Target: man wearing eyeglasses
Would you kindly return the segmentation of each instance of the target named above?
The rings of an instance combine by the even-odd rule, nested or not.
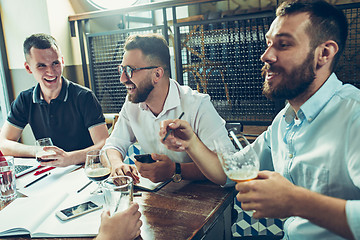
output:
[[[178,118],[184,112],[183,118],[190,123],[199,137],[210,149],[214,149],[213,140],[218,138],[227,139],[227,133],[224,120],[220,117],[211,103],[209,95],[199,93],[186,86],[181,86],[174,80],[170,78],[170,57],[168,44],[161,35],[151,34],[147,35],[135,35],[128,38],[124,46],[125,52],[119,70],[121,83],[127,88],[127,98],[120,112],[118,120],[111,135],[107,140],[104,147],[106,149],[113,168],[113,175],[125,175],[132,176],[135,182],[138,182],[138,173],[154,182],[159,182],[171,179],[177,183],[182,179],[197,180],[205,178],[189,155],[168,150],[161,144],[159,136],[160,122],[167,119]],[[150,154],[155,163],[143,163],[135,161],[136,166],[123,163],[129,146],[137,141],[144,152]]]

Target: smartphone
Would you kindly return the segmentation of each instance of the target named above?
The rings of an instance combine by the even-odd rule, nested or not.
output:
[[[140,154],[138,155],[134,155],[134,158],[138,161],[142,163],[152,163],[157,162],[151,158],[151,154]]]
[[[87,201],[87,202],[82,203],[56,212],[56,216],[62,220],[65,221],[79,216],[96,210],[102,208],[102,206],[95,203],[91,201]]]

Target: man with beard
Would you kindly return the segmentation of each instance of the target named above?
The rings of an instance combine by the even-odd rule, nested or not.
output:
[[[281,4],[277,10],[277,16],[266,35],[267,48],[261,58],[264,63],[263,74],[265,78],[263,91],[266,96],[273,99],[287,99],[288,103],[264,133],[260,135],[252,145],[259,155],[262,169],[275,170],[275,172],[265,171],[259,172],[257,179],[236,184],[237,198],[242,204],[243,210],[254,210],[253,218],[288,218],[284,225],[284,239],[360,239],[360,150],[359,146],[360,136],[357,131],[360,127],[360,91],[353,86],[341,82],[333,72],[344,49],[347,36],[347,20],[342,12],[324,1],[308,2],[294,1]],[[223,184],[228,180],[219,163],[216,172],[213,166],[218,162],[216,155],[205,147],[193,132],[189,124],[182,120],[164,121],[159,135],[163,137],[168,129],[174,129],[174,133],[163,142],[170,149],[177,151],[186,151],[198,165],[201,171],[216,183]],[[210,162],[214,163],[211,168],[208,167]]]
[[[119,65],[120,80],[125,86],[128,92],[126,100],[121,110],[113,131],[107,140],[104,147],[112,164],[113,175],[125,175],[132,176],[136,184],[138,180],[138,172],[144,177],[149,179],[153,182],[160,182],[172,179],[178,183],[181,179],[200,180],[205,178],[189,155],[184,152],[176,152],[167,150],[161,143],[158,134],[160,127],[160,121],[177,118],[184,112],[183,118],[189,122],[198,136],[209,148],[213,149],[213,140],[219,138],[228,138],[224,120],[220,117],[211,103],[209,95],[199,93],[186,86],[181,86],[174,80],[170,78],[170,57],[168,44],[162,36],[157,34],[148,35],[137,35],[129,36],[124,45],[125,52],[120,67]],[[137,141],[144,152],[150,154],[155,163],[143,163],[135,161],[136,166],[122,162],[130,145]],[[227,143],[231,144],[229,138]]]
[[[38,84],[31,88],[20,93],[11,106],[7,121],[2,128],[0,135],[0,148],[4,155],[8,155],[24,157],[35,157],[34,146],[22,144],[18,142],[24,128],[29,123],[36,140],[50,136],[54,145],[46,149],[55,152],[42,157],[42,159],[56,159],[51,161],[40,163],[43,165],[49,165],[61,167],[85,162],[86,154],[89,151],[102,148],[108,135],[108,133],[101,107],[98,101],[92,91],[66,79],[62,75],[64,64],[64,60],[59,47],[56,41],[52,36],[45,34],[33,34],[24,41],[25,68],[27,72],[33,75]]]

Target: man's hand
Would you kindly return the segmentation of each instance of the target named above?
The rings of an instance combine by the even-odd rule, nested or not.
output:
[[[183,120],[176,119],[174,120],[166,120],[161,122],[160,127],[159,135],[163,144],[165,144],[168,149],[179,152],[184,151],[187,149],[190,144],[190,143],[196,136],[193,130],[188,122]],[[162,140],[166,136],[167,132],[172,128],[173,132],[169,134],[165,141]]]
[[[130,240],[134,239],[139,236],[141,232],[140,227],[142,226],[142,222],[140,219],[141,213],[138,211],[139,207],[137,203],[133,203],[128,209],[122,212],[117,212],[111,217],[109,211],[104,211],[101,216],[101,223],[98,235],[96,239],[99,240]]]
[[[138,161],[135,161],[135,165],[136,165],[138,170],[141,175],[142,176],[149,179],[153,182],[161,182],[170,179],[173,175],[175,171],[175,163],[170,160],[166,155],[162,155],[153,153],[152,152],[151,157],[157,162],[153,163],[142,163]]]
[[[48,151],[52,151],[48,153],[50,154],[44,155],[40,158],[43,160],[51,160],[49,161],[43,161],[39,163],[43,166],[45,166],[64,167],[69,166],[74,164],[73,157],[72,159],[72,154],[61,149],[61,148],[54,146],[45,146],[47,147],[43,147],[43,150],[47,152]]]
[[[135,166],[123,163],[120,159],[116,164],[115,166],[113,163],[112,167],[112,171],[111,176],[119,176],[124,175],[132,177],[134,184],[140,183],[139,182],[139,180],[138,171]]]
[[[246,211],[253,210],[255,211],[253,215],[254,218],[261,218],[265,217],[274,218],[283,218],[295,215],[293,208],[295,204],[294,197],[297,187],[290,182],[278,173],[267,171],[263,171],[258,174],[258,178],[252,181],[237,183],[236,186],[236,190],[240,192],[237,195],[237,200],[241,202],[242,209]]]

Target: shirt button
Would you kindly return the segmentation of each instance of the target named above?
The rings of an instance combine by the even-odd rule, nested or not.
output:
[[[288,156],[289,158],[293,158],[294,157],[293,154],[290,153]]]

